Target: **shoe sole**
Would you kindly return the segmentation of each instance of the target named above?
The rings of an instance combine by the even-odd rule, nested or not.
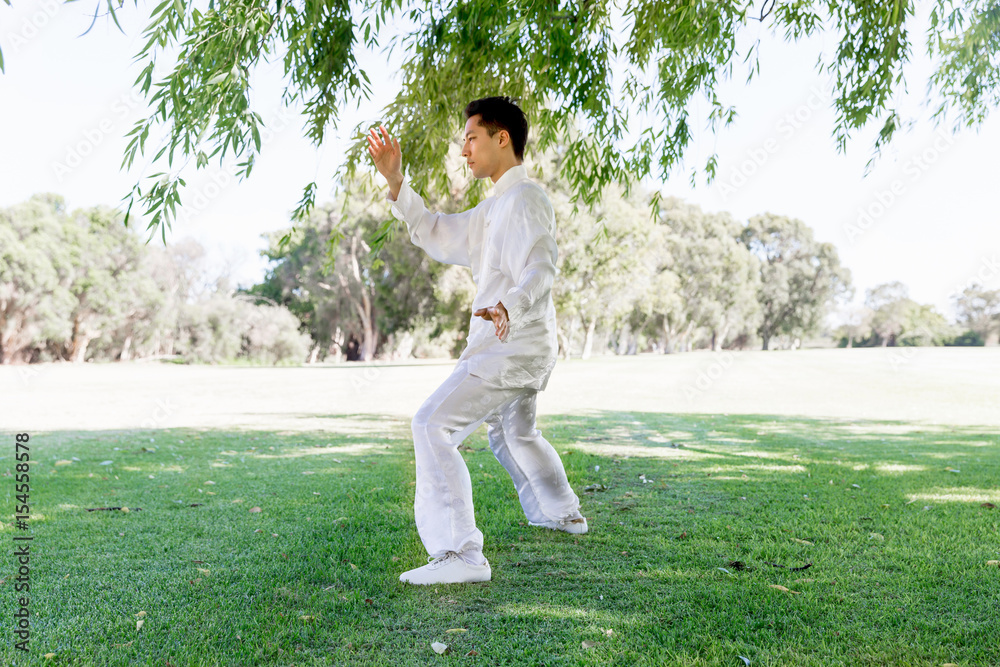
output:
[[[568,529],[568,527],[561,526],[553,522],[551,523],[536,523],[528,521],[530,526],[541,527],[562,532],[565,532],[569,534],[585,534],[589,531],[589,527],[585,523],[582,530],[574,529]],[[578,526],[581,524],[571,524],[570,525]]]

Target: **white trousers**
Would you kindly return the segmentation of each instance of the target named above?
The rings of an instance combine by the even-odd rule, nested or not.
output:
[[[482,560],[483,534],[476,528],[470,473],[457,446],[485,421],[488,425],[489,446],[497,459],[511,476],[526,517],[536,523],[580,518],[578,498],[569,485],[563,465],[556,451],[535,427],[537,390],[529,388],[498,388],[468,373],[467,363],[461,360],[452,373],[421,407],[412,420],[416,467],[415,520],[419,535],[429,555],[436,558],[452,550],[474,563]]]

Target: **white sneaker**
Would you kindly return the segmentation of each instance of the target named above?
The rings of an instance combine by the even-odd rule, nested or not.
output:
[[[582,517],[581,518],[557,521],[549,521],[538,523],[528,521],[530,526],[542,527],[574,534],[583,534],[588,532],[588,528],[586,518]]]
[[[463,560],[457,553],[448,551],[444,556],[435,559],[429,556],[427,565],[404,572],[399,578],[401,582],[421,585],[436,584],[486,582],[491,581],[491,568],[487,560],[479,565],[472,565]]]

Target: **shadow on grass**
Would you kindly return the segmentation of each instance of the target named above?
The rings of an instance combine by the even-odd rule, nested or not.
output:
[[[424,561],[412,519],[413,469],[407,420],[341,414],[333,432],[284,434],[183,430],[39,434],[32,472],[32,527],[39,556],[32,585],[35,664],[46,651],[58,654],[53,664],[413,664],[439,659],[474,664],[741,664],[745,655],[755,664],[998,664],[1000,632],[991,620],[1000,598],[997,572],[984,564],[1000,557],[996,510],[982,504],[1000,504],[998,435],[980,427],[916,428],[901,422],[801,419],[764,415],[717,416],[646,413],[543,416],[538,426],[561,454],[592,531],[578,537],[527,526],[509,478],[489,452],[483,428],[465,441],[478,518],[494,573],[492,583],[472,586],[408,587],[397,582],[397,574]],[[4,665],[16,663],[9,628],[0,655]],[[429,648],[435,640],[451,645],[454,655],[438,658]],[[14,591],[7,590],[0,613],[13,614]],[[142,630],[135,630],[138,612],[147,612]],[[86,508],[134,507],[129,513]]]

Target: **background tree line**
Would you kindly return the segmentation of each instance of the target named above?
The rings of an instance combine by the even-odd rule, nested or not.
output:
[[[32,196],[28,201],[0,211],[0,363],[52,361],[106,361],[170,357],[203,362],[228,362],[240,359],[256,363],[301,362],[309,350],[309,337],[299,332],[299,321],[285,307],[259,303],[234,291],[224,276],[210,279],[204,260],[204,248],[189,239],[165,248],[144,244],[135,228],[123,227],[121,214],[106,206],[68,212],[61,196],[46,194]]]
[[[67,212],[62,197],[46,194],[0,212],[0,358],[3,363],[49,361],[121,360],[168,357],[199,362],[289,363],[455,356],[464,346],[475,288],[467,268],[437,264],[411,244],[403,227],[387,238],[377,257],[369,240],[384,227],[388,205],[371,203],[370,182],[358,182],[339,200],[314,209],[306,221],[270,234],[264,255],[272,262],[264,281],[247,289],[234,289],[225,275],[211,278],[204,264],[204,249],[191,239],[165,247],[149,246],[108,206]],[[816,241],[805,222],[766,212],[741,223],[727,213],[709,213],[679,199],[663,196],[657,215],[650,216],[649,198],[657,194],[634,188],[626,194],[612,183],[595,208],[577,211],[568,185],[557,177],[559,156],[548,155],[534,170],[550,195],[558,220],[559,272],[554,288],[561,355],[626,354],[704,349],[792,348],[825,331],[827,316],[853,296],[849,271],[840,264],[834,245]],[[972,285],[956,298],[958,321],[951,323],[932,307],[911,301],[903,284],[890,283],[868,290],[864,307],[842,313],[843,325],[833,333],[841,346],[985,344],[1000,337],[1000,292]],[[463,206],[458,187],[450,199],[427,198],[428,206],[451,212]]]

